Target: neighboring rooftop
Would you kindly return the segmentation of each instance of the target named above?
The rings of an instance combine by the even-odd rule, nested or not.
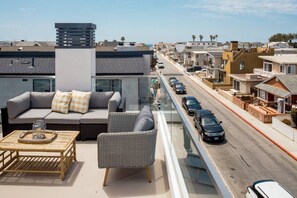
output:
[[[273,62],[281,64],[297,64],[297,55],[286,55],[284,56],[259,56],[259,58]]]

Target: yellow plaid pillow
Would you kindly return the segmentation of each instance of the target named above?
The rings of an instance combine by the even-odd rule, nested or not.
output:
[[[72,93],[70,92],[62,92],[58,90],[56,92],[52,102],[52,111],[67,114],[69,110],[69,104],[71,100],[71,97]]]
[[[72,90],[72,99],[70,105],[70,109],[68,110],[75,112],[84,113],[88,112],[89,105],[89,101],[91,97],[92,92],[83,92]]]

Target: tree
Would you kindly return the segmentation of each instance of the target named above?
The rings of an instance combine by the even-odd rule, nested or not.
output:
[[[217,41],[218,35],[216,33],[215,36],[216,41]]]
[[[194,35],[192,35],[193,42],[195,42],[196,36]]]
[[[122,43],[123,42],[125,41],[125,37],[123,35],[121,38]]]
[[[291,116],[292,120],[295,124],[297,127],[297,109],[296,108],[292,108],[291,111]]]
[[[203,35],[199,35],[200,41],[201,43],[203,39]]]
[[[210,35],[210,39],[212,43],[213,35]]]
[[[278,33],[273,35],[269,38],[269,42],[283,42],[281,41],[288,42],[289,40],[290,44],[292,40],[297,39],[297,34],[295,33],[283,34],[285,33]]]

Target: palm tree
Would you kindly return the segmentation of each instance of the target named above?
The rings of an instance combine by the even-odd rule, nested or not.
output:
[[[192,35],[193,42],[195,42],[196,36],[194,35]]]
[[[200,41],[201,42],[202,42],[203,36],[204,35],[199,35]]]
[[[211,34],[210,37],[211,43],[213,39],[213,36]]]
[[[215,40],[217,41],[218,36],[219,35],[215,34]]]
[[[122,43],[123,42],[125,41],[125,37],[123,35],[121,38]]]

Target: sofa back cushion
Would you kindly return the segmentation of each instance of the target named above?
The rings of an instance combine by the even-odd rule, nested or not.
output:
[[[16,117],[23,112],[30,108],[30,92],[26,92],[9,100],[7,102],[8,118],[11,119],[15,118]]]
[[[70,104],[69,110],[75,112],[81,113],[85,113],[88,112],[89,107],[89,103],[92,92],[84,92],[72,90],[72,98]]]
[[[121,101],[121,96],[119,92],[115,92],[111,98],[110,99],[108,103],[108,112],[117,112],[118,107]]]
[[[150,107],[146,105],[145,104],[141,110],[138,115],[134,124],[133,131],[148,131],[154,129],[154,120],[152,112]]]
[[[108,108],[108,103],[113,94],[113,91],[108,91],[110,92],[92,92],[92,93],[89,104],[89,108],[92,109],[97,109]]]
[[[53,97],[54,99],[55,92],[31,92],[31,108],[42,109],[51,108]]]
[[[70,92],[62,92],[58,90],[57,91],[54,96],[52,103],[52,111],[62,113],[67,114],[69,110],[69,106],[71,99],[72,93]]]

